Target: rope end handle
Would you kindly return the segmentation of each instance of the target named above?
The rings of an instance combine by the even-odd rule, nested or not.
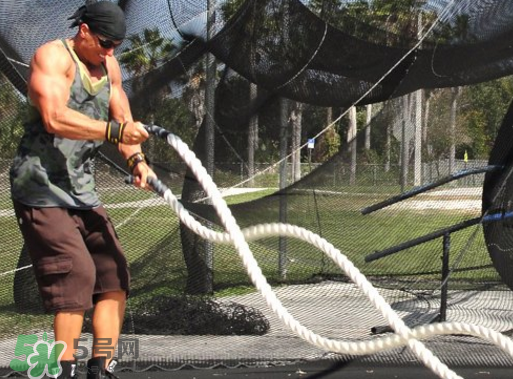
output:
[[[148,133],[154,135],[163,139],[166,139],[170,132],[165,129],[161,127],[156,125],[151,124],[149,125],[143,125],[143,126]]]
[[[147,183],[151,186],[152,190],[158,194],[158,195],[163,197],[165,192],[169,189],[165,184],[161,182],[158,178],[154,177],[148,177],[147,179]],[[133,175],[129,175],[125,177],[125,183],[128,184],[133,184],[134,182],[134,177]]]

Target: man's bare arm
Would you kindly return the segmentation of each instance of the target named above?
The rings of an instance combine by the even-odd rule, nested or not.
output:
[[[112,90],[111,94],[110,105],[111,118],[116,120],[119,122],[126,122],[133,121],[129,102],[125,92],[122,86],[121,73],[118,62],[116,61],[114,57],[109,57],[108,66],[109,73],[111,80],[111,86]],[[139,187],[144,188],[146,187],[147,176],[157,177],[146,162],[139,162],[136,166],[132,173],[134,176],[134,184]],[[124,157],[126,159],[142,151],[140,144],[129,145],[121,142],[118,146],[120,152]]]
[[[122,83],[121,72],[117,60],[113,57],[108,57],[108,63],[107,65],[111,82],[111,94],[109,107],[110,111],[110,117],[115,120],[121,123],[124,122],[131,122],[133,119],[128,99],[124,90],[122,87]],[[139,144],[133,145],[129,145],[123,143],[119,144],[119,149],[122,155],[126,158],[137,152],[141,152],[141,148]]]
[[[58,135],[65,138],[81,140],[105,140],[106,122],[93,119],[68,107],[67,103],[70,95],[70,80],[67,73],[74,66],[71,58],[63,45],[58,42],[51,42],[44,45],[37,50],[31,62],[31,70],[28,83],[28,94],[33,104],[40,112],[45,128],[49,133]],[[126,126],[123,142],[132,144],[144,141],[148,136],[132,123]]]
[[[71,109],[67,105],[70,94],[67,73],[73,64],[63,45],[52,42],[41,46],[36,52],[31,63],[31,70],[28,83],[28,94],[34,106],[39,110],[45,127],[48,132],[63,137],[73,139],[81,139],[100,140],[105,138],[105,122],[93,120],[81,113]]]

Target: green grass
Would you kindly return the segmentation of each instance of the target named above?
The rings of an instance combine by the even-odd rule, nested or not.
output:
[[[39,315],[20,314],[13,308],[8,308],[6,309],[2,309],[0,315],[1,324],[0,329],[0,338],[12,338],[22,334],[35,330],[40,330],[51,331],[53,327],[53,315],[37,314]],[[13,345],[13,353],[14,351],[14,343]]]
[[[226,196],[224,199],[229,205],[235,204],[242,203],[259,199],[268,195],[270,195],[276,192],[276,189],[272,188],[267,189],[263,189],[259,191],[251,192],[246,193],[242,194]]]
[[[241,286],[227,288],[219,290],[216,292],[216,296],[219,297],[239,296],[248,294],[253,293],[256,291],[255,287],[251,286],[239,285]]]
[[[364,216],[360,211],[363,207],[388,197],[389,187],[376,192],[376,188],[351,188],[343,197],[320,193],[314,198],[290,196],[288,203],[288,223],[304,226],[321,235],[343,253],[365,274],[371,276],[395,276],[440,269],[442,240],[436,240],[371,263],[365,263],[365,256],[372,253],[475,216],[452,212],[400,210],[383,210]],[[112,208],[108,210],[130,261],[131,268],[139,273],[133,279],[132,306],[144,302],[149,296],[157,294],[178,295],[182,293],[187,273],[182,252],[177,217],[167,205],[153,207],[137,208]],[[287,237],[287,280],[291,283],[310,281],[322,270],[329,275],[342,275],[341,271],[319,251],[304,242]],[[214,245],[214,265],[217,297],[248,293],[254,290],[235,250],[232,246]],[[0,306],[4,307],[0,315],[0,335],[18,334],[37,325],[48,325],[49,316],[19,315],[14,309],[12,297],[13,275],[0,278]],[[271,189],[227,197],[227,202],[233,206],[235,217],[243,226],[279,221],[276,199],[266,197],[260,205],[270,202],[269,210],[265,206],[251,207],[246,203],[276,192]],[[475,227],[453,234],[451,241],[451,259],[455,259],[465,248],[469,238],[474,238],[472,246],[478,248],[462,257],[461,266],[471,266],[478,262],[490,262],[481,231]],[[15,220],[11,217],[0,218],[2,255],[1,267],[3,272],[16,268],[22,241]],[[264,274],[273,285],[280,285],[283,281],[278,272],[278,238],[269,238],[253,242],[250,246]],[[155,198],[151,193],[128,189],[112,191],[102,194],[102,200],[107,203],[117,203]],[[484,271],[480,270],[454,274],[454,278],[469,280],[498,279],[494,270]],[[440,280],[437,273],[425,277],[435,280]],[[144,280],[144,290],[139,289]],[[320,228],[317,224],[317,219],[321,220]]]
[[[150,199],[155,197],[155,194],[148,191],[139,190],[130,188],[124,189],[120,188],[118,189],[112,189],[101,193],[101,201],[105,204],[127,203],[128,202],[138,201]]]

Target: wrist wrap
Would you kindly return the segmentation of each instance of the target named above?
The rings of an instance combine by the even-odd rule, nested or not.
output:
[[[137,165],[142,162],[146,162],[147,164],[147,160],[143,152],[137,152],[130,156],[127,160],[127,166],[132,174],[134,170]]]
[[[126,123],[119,123],[114,120],[110,120],[112,121],[107,122],[105,137],[106,141],[116,145],[120,143],[122,143],[123,134]]]

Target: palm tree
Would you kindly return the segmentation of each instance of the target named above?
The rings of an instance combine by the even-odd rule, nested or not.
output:
[[[139,91],[144,84],[144,75],[155,69],[164,62],[170,59],[176,48],[171,39],[167,39],[161,36],[159,29],[144,29],[142,36],[138,35],[133,35],[128,37],[130,47],[124,50],[119,57],[119,62],[132,74],[133,86],[134,91]],[[155,120],[155,113],[164,99],[170,94],[170,86],[162,85],[161,87],[149,92],[150,94],[146,101],[142,102],[134,107],[136,111],[148,118],[152,124]],[[154,139],[149,139],[146,143],[148,156],[153,160],[155,155],[155,143]]]
[[[160,35],[159,28],[153,29],[144,29],[142,38],[140,35],[133,35],[127,38],[131,46],[123,51],[119,58],[120,63],[122,64],[134,74],[138,76],[148,72],[153,69],[157,68],[162,62],[170,58],[172,54],[176,49],[172,39],[166,39]]]
[[[132,75],[133,87],[136,91],[144,85],[144,75],[171,58],[176,49],[172,39],[167,39],[161,36],[159,29],[144,29],[142,37],[139,35],[133,35],[127,38],[130,44],[129,48],[125,49],[119,57],[119,61]],[[170,91],[169,86],[162,86],[153,92],[148,101],[140,105],[140,111],[148,113],[150,118],[154,118],[154,112],[160,101],[168,95]]]
[[[255,154],[258,146],[259,122],[258,114],[256,111],[255,114],[250,118],[248,126],[247,151],[247,174],[250,179],[248,185],[253,187],[254,183],[253,177],[255,174]],[[222,16],[226,21],[230,19],[244,2],[244,0],[226,0],[221,7],[221,12]],[[249,97],[251,105],[256,100],[258,93],[258,86],[250,81],[249,86]],[[245,25],[246,33],[251,37],[254,25],[250,24]],[[255,58],[256,52],[254,48],[255,44],[251,44],[252,48],[250,52],[252,62]]]
[[[210,176],[214,177],[214,133],[215,121],[212,117],[215,113],[214,106],[217,66],[215,58],[212,54],[207,53],[204,59],[204,71],[202,63],[198,64],[191,81],[190,92],[191,108],[194,110],[197,124],[201,125],[193,147],[193,151],[203,164]],[[180,223],[180,229],[183,252],[188,274],[186,288],[187,293],[193,295],[208,295],[213,293],[213,275],[214,247],[212,242],[203,240],[184,225]],[[194,202],[205,197],[205,192],[196,181],[186,180],[183,185],[182,198],[183,202]],[[216,13],[215,8],[215,0],[207,0],[208,9],[207,26],[207,40],[213,36]],[[188,170],[185,177],[193,177],[192,172]],[[211,228],[211,224],[208,221],[206,227]],[[209,117],[203,117],[206,113]]]

